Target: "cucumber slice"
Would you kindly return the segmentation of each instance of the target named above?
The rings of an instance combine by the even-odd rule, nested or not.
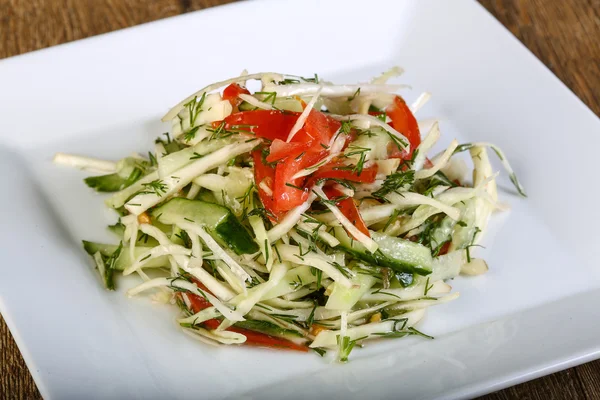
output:
[[[324,308],[331,310],[336,310],[345,311],[350,310],[371,287],[378,281],[372,276],[358,273],[355,277],[351,279],[353,286],[349,288],[347,288],[334,282],[333,290]]]
[[[276,109],[289,111],[296,112],[302,112],[303,110],[302,103],[294,98],[285,97],[281,98],[277,97],[273,105]],[[244,100],[238,107],[240,111],[251,111],[257,108]],[[256,98],[269,104],[272,103],[271,102],[267,95],[256,95]]]
[[[335,237],[340,241],[340,245],[348,252],[360,259],[366,262],[384,267],[388,267],[398,272],[411,273],[415,273],[421,275],[429,275],[432,271],[432,258],[430,249],[420,244],[372,231],[370,231],[372,239],[378,244],[379,248],[374,254],[369,252],[362,244],[350,238],[342,227],[336,227],[334,230]]]
[[[100,252],[103,256],[108,257],[114,253],[118,247],[117,245],[106,244],[86,241],[82,241],[84,249],[89,255],[93,256],[96,252]],[[123,270],[131,265],[133,261],[130,257],[130,253],[128,248],[124,248],[121,252],[114,265],[114,269],[122,271]],[[145,263],[144,267],[165,267],[169,266],[169,262],[167,256],[160,256]],[[150,249],[150,247],[136,246],[134,252],[136,257],[140,256],[143,253]]]
[[[117,172],[112,174],[97,176],[92,176],[84,179],[84,182],[90,187],[99,192],[114,192],[119,191],[131,185],[141,178],[146,173],[146,162],[131,157],[118,161],[117,168]]]
[[[258,246],[244,226],[239,222],[230,210],[217,204],[182,198],[173,198],[152,211],[152,216],[161,223],[168,224],[175,224],[182,221],[191,222],[204,225],[216,236],[215,239],[230,248],[237,254],[252,254],[259,250]]]

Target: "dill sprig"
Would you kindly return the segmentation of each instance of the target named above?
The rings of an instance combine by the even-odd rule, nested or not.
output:
[[[355,146],[349,146],[346,153],[344,153],[344,157],[348,158],[357,155],[359,156],[359,159],[351,170],[356,173],[360,176],[363,170],[366,159],[367,152],[371,150],[370,148],[367,148]]]
[[[353,100],[358,96],[360,95],[360,91],[361,91],[360,87],[359,87],[352,96],[348,98],[348,101],[352,101]]]
[[[195,138],[195,136],[200,127],[201,126],[196,126],[194,127],[193,127],[186,132],[184,133],[183,137],[184,141],[188,142]]]
[[[188,102],[184,104],[184,108],[188,108],[190,127],[194,127],[197,118],[202,109],[206,96],[206,91],[201,97],[199,101],[196,95],[194,98]]]
[[[168,188],[166,184],[162,181],[162,180],[158,179],[142,185],[147,190],[143,192],[141,192],[146,194],[153,193],[160,197],[161,196],[165,194]]]
[[[408,170],[406,171],[399,171],[387,176],[381,188],[378,190],[372,193],[372,196],[379,199],[387,202],[385,196],[391,193],[400,193],[400,190],[406,187],[411,185],[414,181],[414,170]]]
[[[265,103],[270,103],[274,108],[274,104],[277,98],[277,93],[275,92],[264,92],[260,91],[262,92],[255,92],[255,95],[262,95],[265,97],[261,100]]]
[[[351,133],[352,129],[352,122],[348,120],[341,122],[340,131],[341,132],[347,135]]]

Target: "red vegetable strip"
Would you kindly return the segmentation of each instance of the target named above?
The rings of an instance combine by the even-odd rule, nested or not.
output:
[[[290,131],[301,113],[293,112],[286,112],[275,110],[255,110],[253,111],[246,111],[234,113],[224,119],[226,129],[230,129],[234,128],[242,131],[246,131],[259,137],[271,140],[280,139],[285,141]],[[221,121],[213,123],[213,127],[218,127],[221,123]]]
[[[244,101],[238,97],[241,94],[251,94],[248,90],[238,84],[234,83],[228,86],[224,89],[222,98],[229,101],[233,107],[237,107]]]
[[[370,183],[374,182],[378,171],[377,163],[363,169],[360,174],[354,171],[346,169],[346,165],[339,161],[333,161],[319,168],[311,177],[311,182],[326,178],[330,178],[351,181],[351,182]]]
[[[388,107],[386,111],[391,120],[390,125],[399,132],[403,134],[408,140],[410,144],[410,152],[402,151],[392,144],[388,150],[390,153],[390,158],[395,158],[410,159],[414,150],[418,147],[421,142],[421,138],[418,124],[414,116],[405,102],[401,97],[396,96],[393,104]]]
[[[370,238],[370,233],[355,204],[353,198],[345,198],[335,203],[341,212],[356,228]],[[323,190],[329,199],[333,199],[344,196],[344,194],[336,189],[330,187]]]

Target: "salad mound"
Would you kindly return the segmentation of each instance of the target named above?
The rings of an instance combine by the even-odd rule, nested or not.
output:
[[[272,73],[247,74],[210,85],[185,98],[162,118],[171,124],[170,132],[157,139],[147,157],[136,154],[116,162],[60,153],[55,156],[55,162],[102,173],[83,180],[96,192],[111,192],[105,203],[119,214],[118,222],[110,227],[119,244],[83,242],[84,249],[92,257],[106,289],[114,290],[117,274],[138,276],[142,283],[126,291],[129,297],[152,291],[155,301],[177,305],[182,313],[176,321],[185,333],[207,344],[250,345],[302,351],[313,350],[322,355],[330,349],[344,363],[356,345],[375,338],[399,338],[413,335],[432,338],[415,328],[428,307],[457,299],[446,280],[462,275],[479,275],[488,270],[485,260],[473,257],[493,211],[500,208],[489,149],[499,158],[521,196],[525,194],[501,149],[491,143],[451,143],[437,155],[428,155],[440,138],[439,122],[419,123],[414,115],[431,97],[425,92],[410,105],[397,93],[407,86],[387,83],[402,73],[401,68],[394,68],[366,83],[339,85],[318,79]],[[467,178],[467,164],[455,154],[468,151],[473,164],[472,180]],[[251,94],[245,83],[250,80],[259,81],[260,89]]]

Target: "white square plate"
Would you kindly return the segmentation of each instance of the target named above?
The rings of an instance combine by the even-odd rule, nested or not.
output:
[[[600,121],[535,58],[474,1],[415,0],[323,1],[251,1],[181,16],[1,61],[0,66],[0,166],[3,172],[3,192],[0,198],[2,261],[0,268],[0,307],[44,398],[276,398],[433,398],[472,397],[599,357],[600,345],[600,276],[597,259],[600,218],[593,168],[600,142]],[[116,219],[81,181],[86,174],[53,166],[50,158],[57,150],[117,159],[133,151],[148,151],[152,139],[167,129],[158,120],[169,107],[204,84],[238,74],[244,68],[254,72],[269,70],[308,75],[314,73],[338,82],[357,82],[378,74],[393,65],[401,65],[408,71],[401,80],[414,86],[409,101],[426,89],[435,95],[420,117],[439,116],[444,141],[491,141],[505,148],[530,195],[526,200],[517,199],[505,178],[500,179],[501,197],[512,204],[512,211],[494,217],[484,254],[492,270],[482,278],[456,278],[452,285],[463,294],[458,301],[432,309],[421,329],[437,337],[432,341],[408,339],[375,343],[354,352],[349,365],[328,364],[316,356],[247,348],[208,348],[183,336],[173,322],[174,310],[168,306],[156,306],[143,299],[127,300],[122,291],[133,282],[121,279],[117,293],[104,292],[79,239],[109,240],[103,226]]]

